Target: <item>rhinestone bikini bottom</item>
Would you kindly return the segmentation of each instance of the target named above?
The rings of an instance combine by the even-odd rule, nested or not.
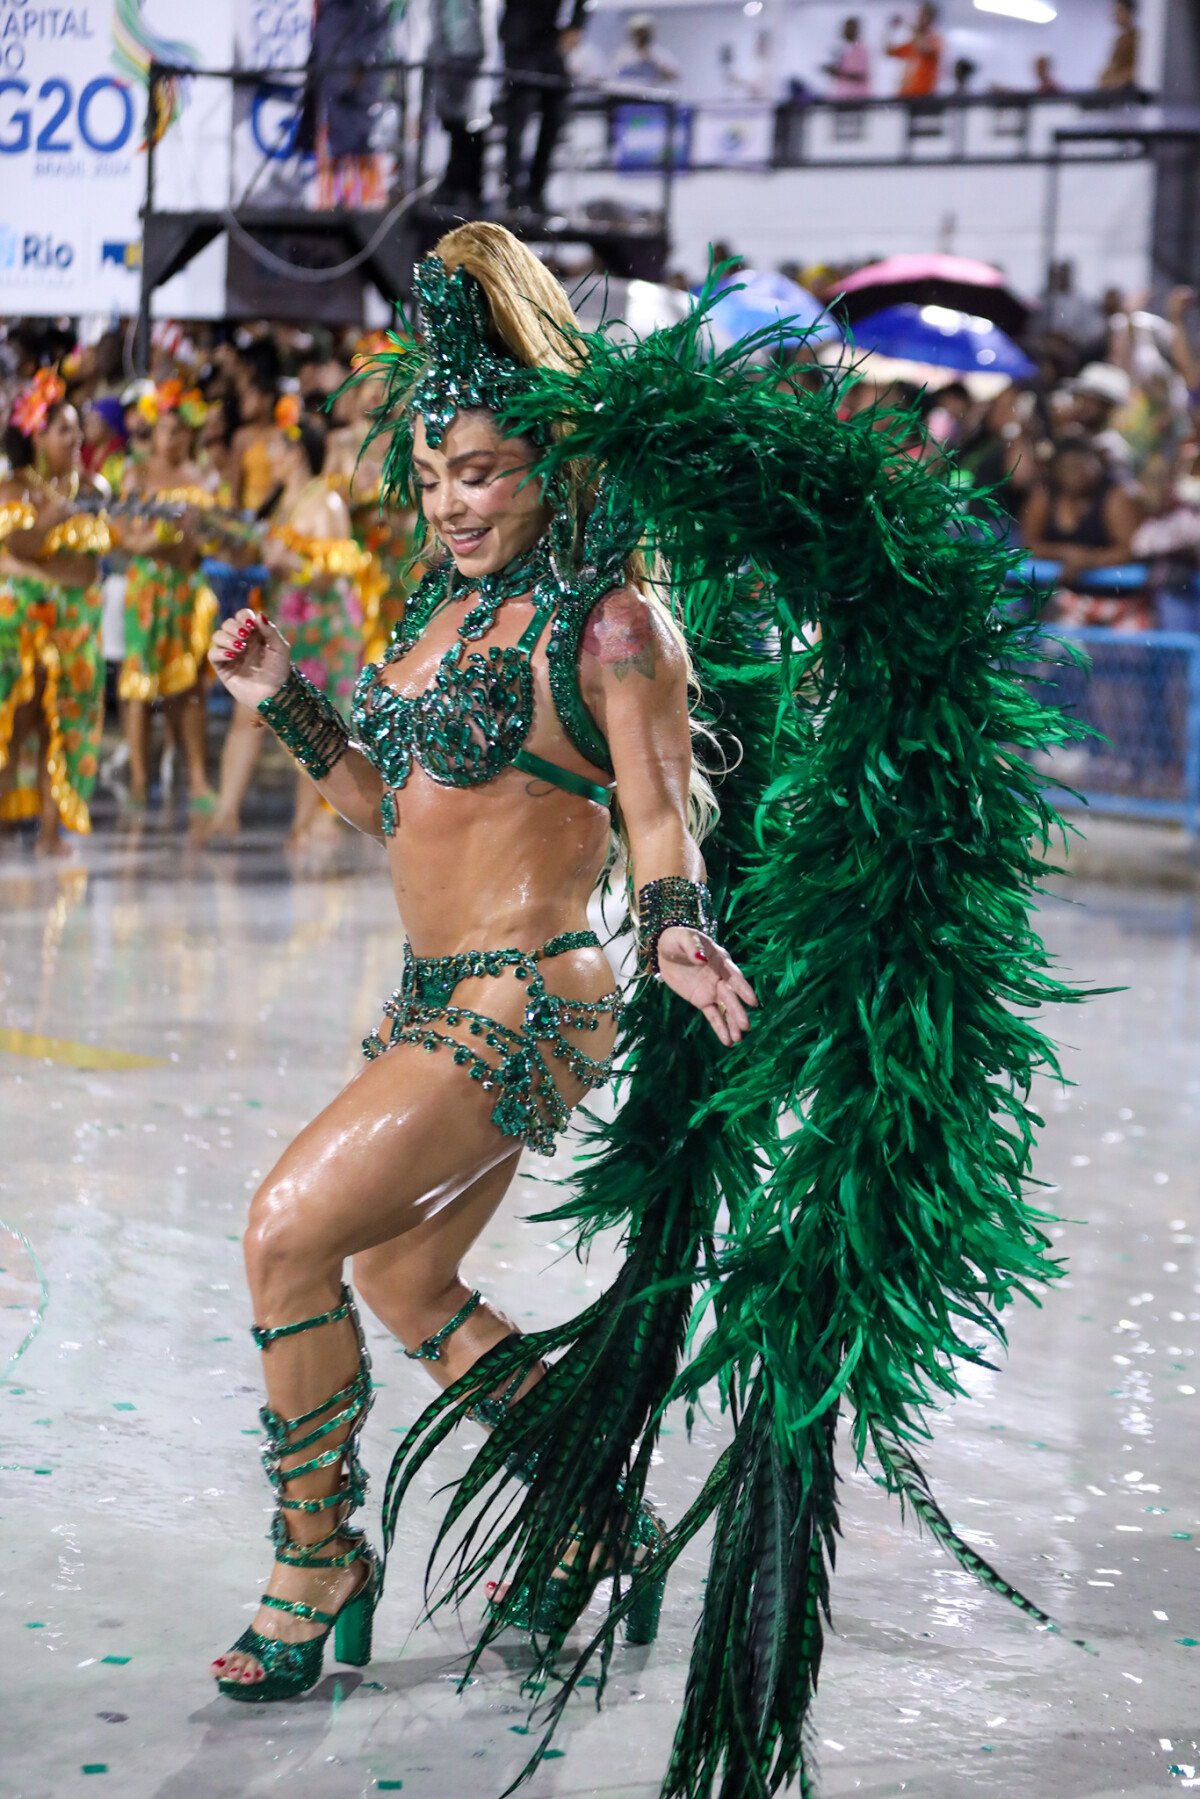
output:
[[[567,1032],[595,1033],[604,1017],[619,1018],[622,1003],[616,990],[596,1001],[565,998],[546,989],[541,964],[572,950],[601,947],[591,930],[560,934],[532,953],[512,948],[472,951],[437,957],[417,957],[406,943],[402,984],[384,1005],[385,1024],[362,1041],[365,1056],[374,1059],[398,1043],[416,1044],[431,1052],[444,1048],[485,1091],[498,1093],[491,1119],[504,1135],[522,1140],[545,1155],[553,1152],[557,1135],[565,1129],[571,1110],[555,1084],[552,1063],[559,1062],[588,1090],[605,1085],[613,1072],[613,1057],[592,1058]],[[454,1000],[455,989],[468,978],[497,977],[509,970],[526,991],[523,1025],[515,1029]]]

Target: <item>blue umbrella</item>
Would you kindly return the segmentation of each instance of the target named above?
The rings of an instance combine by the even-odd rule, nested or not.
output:
[[[719,333],[731,341],[785,319],[796,328],[783,333],[785,342],[798,342],[803,337],[812,342],[822,342],[842,335],[840,329],[815,296],[785,276],[771,271],[757,272],[747,270],[731,275],[729,286],[713,306],[710,316]]]
[[[855,323],[852,336],[856,350],[963,372],[997,374],[1023,380],[1035,374],[1034,364],[1003,331],[984,318],[940,306],[908,304],[891,306]]]

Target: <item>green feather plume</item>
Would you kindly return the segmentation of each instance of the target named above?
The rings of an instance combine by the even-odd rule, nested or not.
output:
[[[536,369],[504,414],[505,429],[548,439],[537,472],[604,494],[630,543],[639,537],[669,573],[670,597],[691,644],[712,724],[740,744],[740,759],[720,787],[721,824],[704,848],[730,947],[762,1001],[749,1038],[729,1052],[663,988],[643,987],[627,1014],[622,1102],[612,1123],[595,1125],[573,1194],[553,1215],[586,1239],[603,1225],[624,1231],[629,1258],[608,1294],[565,1327],[502,1345],[429,1408],[400,1449],[389,1490],[389,1523],[415,1469],[472,1401],[542,1355],[552,1364],[479,1452],[451,1505],[436,1550],[462,1527],[443,1594],[457,1600],[494,1565],[519,1582],[549,1579],[568,1532],[580,1534],[576,1570],[609,1553],[623,1511],[639,1501],[664,1405],[716,1381],[737,1425],[702,1494],[635,1582],[651,1578],[715,1515],[716,1542],[663,1799],[737,1798],[814,1787],[809,1735],[838,1522],[832,1437],[844,1411],[857,1459],[874,1445],[886,1480],[965,1567],[1041,1623],[1050,1621],[955,1536],[911,1453],[932,1407],[961,1390],[958,1368],[1004,1340],[1003,1309],[1059,1276],[1043,1211],[1030,1201],[1034,1075],[1059,1068],[1035,1015],[1045,1005],[1084,997],[1056,972],[1029,918],[1047,848],[1062,826],[1028,753],[1081,734],[1025,685],[1046,647],[1004,595],[1013,556],[964,524],[947,481],[898,452],[901,427],[873,412],[839,420],[835,386],[811,393],[746,355],[778,349],[778,327],[714,355],[705,342],[710,292],[688,319],[635,345],[580,334],[572,373]],[[585,1655],[607,1650],[632,1593],[626,1581]],[[548,1714],[552,1730],[584,1663],[579,1660]],[[503,1624],[487,1622],[473,1656]],[[529,1479],[514,1503],[511,1471]]]

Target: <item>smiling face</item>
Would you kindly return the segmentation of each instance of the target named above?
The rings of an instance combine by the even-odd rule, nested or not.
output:
[[[551,513],[543,502],[540,483],[527,478],[534,454],[528,440],[502,437],[490,412],[474,411],[457,414],[436,448],[428,443],[423,419],[417,415],[414,436],[414,470],[422,511],[431,528],[446,545],[460,574],[476,579],[499,570],[534,545],[546,527]]]
[[[59,477],[70,473],[77,464],[82,443],[82,431],[76,409],[72,404],[58,406],[50,415],[43,430],[34,439],[38,464],[50,477]]]

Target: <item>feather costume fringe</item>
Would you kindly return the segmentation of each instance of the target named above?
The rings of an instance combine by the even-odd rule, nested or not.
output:
[[[1028,1100],[1034,1074],[1059,1066],[1032,1013],[1084,995],[1057,976],[1029,918],[1046,848],[1062,826],[1027,755],[1080,733],[1028,691],[1022,675],[1047,654],[1033,627],[1002,602],[1011,555],[963,528],[949,484],[896,449],[909,424],[866,413],[840,421],[834,389],[813,393],[746,359],[779,346],[778,326],[715,356],[705,347],[708,296],[685,321],[633,345],[580,334],[573,373],[532,369],[506,414],[506,429],[538,436],[540,474],[599,494],[588,532],[642,543],[666,569],[715,731],[741,746],[720,793],[722,823],[704,848],[726,941],[762,1002],[748,1039],[729,1051],[661,986],[643,985],[626,1016],[622,1102],[612,1123],[596,1126],[572,1196],[551,1215],[586,1239],[605,1226],[622,1228],[629,1256],[611,1290],[568,1326],[504,1343],[429,1407],[399,1450],[388,1489],[387,1532],[413,1473],[477,1398],[544,1356],[557,1357],[477,1455],[451,1502],[434,1554],[462,1527],[441,1600],[457,1601],[497,1562],[514,1583],[548,1581],[568,1534],[579,1540],[570,1575],[582,1600],[638,1502],[665,1404],[716,1383],[737,1427],[697,1501],[634,1580],[652,1579],[715,1516],[716,1541],[663,1799],[739,1798],[814,1787],[808,1721],[819,1670],[837,1525],[834,1431],[844,1410],[857,1459],[875,1449],[885,1482],[971,1572],[1043,1625],[1052,1622],[956,1537],[913,1456],[931,1406],[961,1390],[958,1369],[1004,1338],[1003,1308],[1059,1276],[1042,1211],[1027,1198],[1037,1117]],[[607,1618],[549,1707],[551,1732],[588,1656],[601,1650],[601,1677],[632,1587],[619,1579]],[[485,1624],[467,1669],[505,1623],[502,1610]],[[550,1666],[562,1643],[539,1643],[539,1668]],[[390,466],[404,480],[407,450],[397,441]]]

